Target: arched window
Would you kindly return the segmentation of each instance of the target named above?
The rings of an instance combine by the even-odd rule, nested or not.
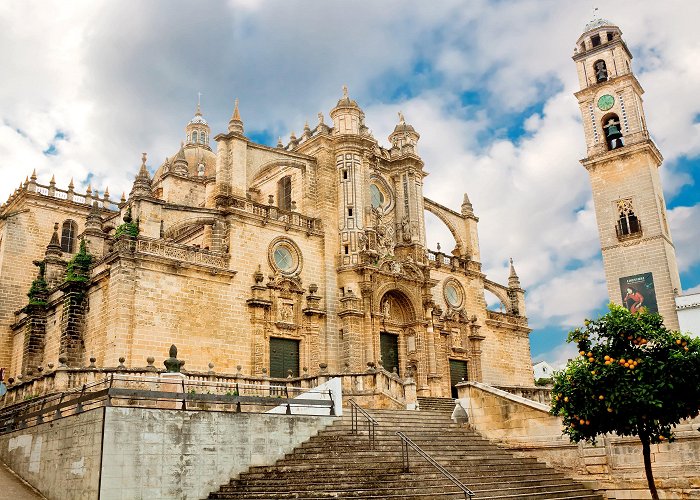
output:
[[[203,132],[200,133],[199,142],[202,144],[206,143],[205,142],[205,133]]]
[[[605,61],[603,60],[598,60],[593,64],[597,84],[608,80],[608,73]]]
[[[634,211],[631,198],[617,200],[618,220],[616,230],[618,238],[639,233],[641,232],[641,224]]]
[[[624,146],[619,117],[616,114],[613,113],[605,115],[602,120],[602,125],[607,145],[609,150],[617,149]]]
[[[192,141],[193,143],[197,143],[198,141],[198,135],[197,131],[193,131],[192,136]]]
[[[278,194],[277,192],[278,206],[279,208],[287,211],[291,210],[292,200],[292,180],[291,176],[285,176],[278,181]]]
[[[61,245],[61,250],[66,253],[73,253],[75,248],[75,240],[77,232],[77,224],[72,220],[65,220],[62,226]]]

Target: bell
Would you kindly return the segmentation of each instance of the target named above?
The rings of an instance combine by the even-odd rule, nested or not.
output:
[[[622,135],[617,125],[615,124],[611,124],[607,127],[606,136],[608,140],[621,139]]]

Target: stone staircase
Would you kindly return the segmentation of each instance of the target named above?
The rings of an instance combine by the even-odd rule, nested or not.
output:
[[[455,399],[451,398],[427,397],[418,397],[417,399],[420,411],[441,411],[448,412],[450,416],[455,407]]]
[[[534,459],[518,458],[482,438],[474,432],[453,423],[445,411],[368,410],[378,422],[375,449],[370,449],[365,419],[360,415],[360,434],[352,436],[350,413],[348,409],[345,416],[271,466],[256,466],[209,495],[208,499],[300,499],[464,499],[462,491],[413,451],[409,450],[410,472],[404,472],[402,467],[401,442],[395,433],[402,431],[475,493],[475,499],[486,500],[603,499],[594,493]]]

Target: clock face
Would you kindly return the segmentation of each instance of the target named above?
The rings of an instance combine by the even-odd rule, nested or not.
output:
[[[601,96],[598,100],[597,107],[602,111],[606,111],[612,108],[615,102],[614,97],[608,94]]]

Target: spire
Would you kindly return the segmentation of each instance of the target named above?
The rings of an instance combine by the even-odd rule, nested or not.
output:
[[[53,233],[50,241],[46,248],[45,256],[54,256],[61,257],[62,253],[58,233],[59,224],[57,221],[54,225]]]
[[[228,129],[230,133],[234,133],[238,134],[243,135],[244,132],[243,123],[240,116],[239,107],[239,101],[237,97],[234,102],[234,109],[233,114],[229,122]]]
[[[86,231],[91,230],[95,230],[102,231],[102,226],[103,220],[99,209],[98,202],[94,201],[90,210],[86,218],[86,223],[85,227]]]
[[[509,288],[520,288],[520,283],[519,278],[515,270],[513,260],[514,259],[510,258],[510,276],[509,274],[508,284]]]
[[[74,188],[74,182],[72,177],[71,176],[70,182],[68,186],[69,190],[73,190]]]
[[[472,215],[470,216],[474,216],[473,207],[470,201],[467,193],[464,193],[463,204],[462,202],[461,208],[461,212],[463,216],[467,216]]]
[[[36,169],[33,169],[33,171],[30,177],[30,178],[32,181],[36,181],[37,180]]]
[[[284,145],[282,141],[281,136],[278,137],[277,148],[284,148]]]
[[[171,171],[175,174],[183,176],[188,176],[189,172],[188,163],[185,155],[184,148],[184,143],[181,143],[181,148],[175,156],[172,166]]]
[[[151,197],[151,180],[146,165],[147,157],[147,153],[142,153],[142,163],[138,173],[134,181],[130,196],[144,196]]]

